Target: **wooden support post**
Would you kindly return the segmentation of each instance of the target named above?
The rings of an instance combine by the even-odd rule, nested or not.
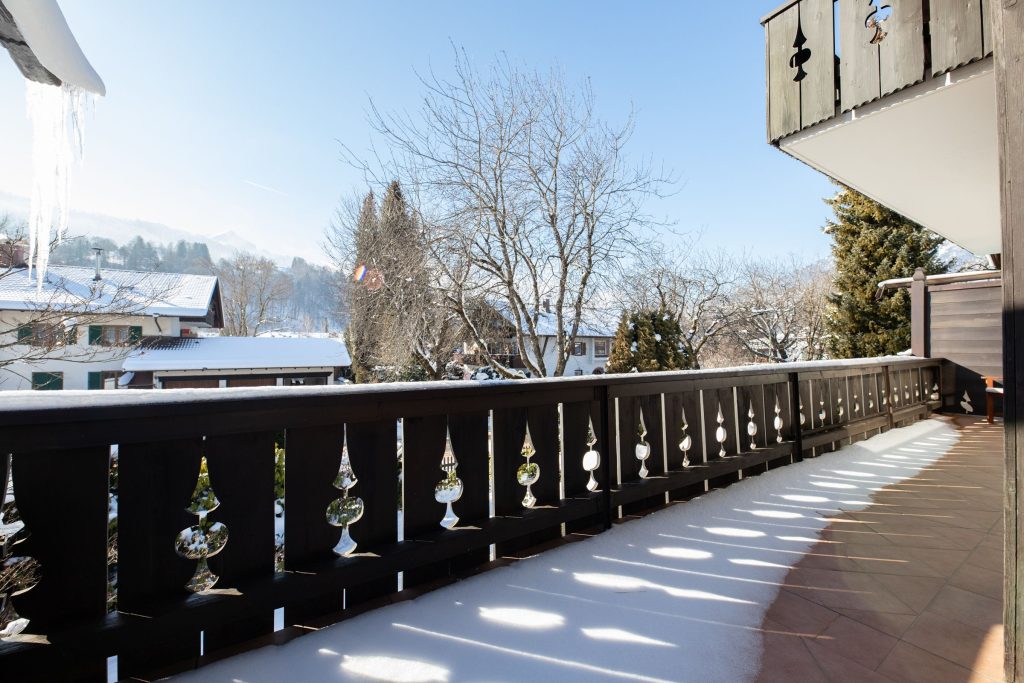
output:
[[[1024,619],[1024,598],[1021,594],[1024,568],[1019,540],[1021,521],[1018,497],[1024,463],[1024,423],[1017,416],[1024,416],[1024,374],[1020,365],[1024,359],[1024,120],[1019,113],[1024,110],[1024,3],[1013,0],[1003,0],[992,5],[998,133],[1002,230],[1003,312],[1004,434],[1005,443],[1004,584],[1005,670],[1006,680],[1014,683],[1024,680],[1024,644],[1021,639],[1021,624]]]
[[[883,366],[884,404],[886,407],[886,412],[888,423],[887,427],[890,431],[894,428],[893,403],[893,397],[890,370],[889,366]]]
[[[615,517],[612,506],[612,487],[617,484],[616,478],[618,457],[617,452],[617,439],[613,436],[617,419],[614,400],[609,398],[608,384],[599,387],[600,402],[602,413],[600,441],[605,451],[605,456],[602,463],[603,477],[603,501],[605,516],[604,522],[606,530],[611,528]]]
[[[790,408],[790,422],[792,426],[793,451],[792,455],[794,463],[802,461],[803,446],[802,443],[802,428],[800,418],[801,411],[800,407],[799,378],[798,373],[789,373],[788,383],[790,392],[789,398]]]
[[[928,341],[928,331],[927,317],[928,313],[926,277],[923,268],[917,268],[914,273],[910,289],[911,301],[911,325],[912,341],[911,350],[913,355],[920,357],[928,357],[930,352]]]

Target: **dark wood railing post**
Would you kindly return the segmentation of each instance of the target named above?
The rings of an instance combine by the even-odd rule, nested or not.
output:
[[[891,430],[895,427],[893,411],[893,400],[891,384],[890,369],[889,364],[882,367],[885,398],[885,402],[888,425],[888,429]]]
[[[923,268],[916,268],[910,288],[911,300],[911,331],[912,341],[911,350],[913,355],[924,358],[929,356],[930,351],[928,342],[927,309],[927,295],[926,276]]]
[[[802,428],[800,418],[800,408],[799,375],[795,372],[789,373],[788,382],[790,393],[790,421],[792,425],[793,461],[798,462],[802,461],[803,446],[802,445]]]
[[[600,407],[602,413],[600,443],[604,446],[605,456],[603,460],[604,480],[603,485],[604,525],[607,530],[613,526],[614,517],[612,506],[612,489],[616,470],[617,456],[616,451],[618,443],[613,443],[613,422],[616,418],[614,406],[614,402],[609,398],[609,387],[607,383],[600,386],[598,390]]]

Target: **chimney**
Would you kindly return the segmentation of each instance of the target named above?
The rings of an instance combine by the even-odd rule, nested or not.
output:
[[[95,274],[93,279],[96,283],[102,280],[101,268],[102,254],[104,249],[93,246],[92,251],[94,252],[95,268]]]

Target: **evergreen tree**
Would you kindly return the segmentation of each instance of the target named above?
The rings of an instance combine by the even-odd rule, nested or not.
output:
[[[608,361],[609,372],[647,372],[684,369],[688,365],[680,348],[680,333],[678,325],[673,318],[663,310],[650,309],[624,313],[616,333],[611,354]]]
[[[372,284],[376,275],[371,273],[368,278],[372,262],[378,222],[376,203],[373,193],[369,192],[365,197],[361,206],[354,230],[355,268],[353,275],[353,286],[346,290],[350,297],[349,308],[349,321],[346,331],[346,341],[352,363],[351,367],[354,380],[359,383],[372,381],[372,371],[375,365],[377,338],[373,322],[377,299]]]
[[[832,239],[832,251],[836,265],[834,292],[829,298],[829,351],[834,358],[870,357],[897,353],[910,348],[910,300],[908,291],[901,289],[879,301],[875,299],[878,282],[886,279],[912,276],[916,268],[922,267],[928,275],[947,272],[953,262],[939,258],[939,251],[943,238],[848,187],[841,185],[835,197],[825,200],[833,209],[836,220],[829,220],[824,230]]]

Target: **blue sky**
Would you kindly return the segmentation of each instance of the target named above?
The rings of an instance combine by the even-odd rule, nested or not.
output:
[[[339,200],[360,186],[361,176],[339,160],[339,140],[360,151],[371,141],[365,113],[370,96],[384,109],[415,111],[420,93],[415,71],[447,71],[452,63],[452,43],[464,47],[473,61],[484,65],[502,51],[519,64],[545,69],[555,63],[572,82],[589,76],[602,118],[620,123],[633,106],[638,119],[630,153],[662,163],[680,179],[676,194],[649,207],[708,247],[770,255],[827,256],[829,240],[819,231],[829,211],[820,199],[833,191],[826,178],[766,145],[764,127],[764,38],[758,19],[775,5],[771,1],[701,2],[522,1],[375,2],[226,0],[59,0],[85,53],[105,81],[109,95],[97,101],[87,132],[85,165],[73,192],[74,209],[149,220],[208,235],[231,230],[272,251],[318,258],[318,244]],[[29,195],[30,150],[22,78],[5,56],[0,62],[0,191]]]

